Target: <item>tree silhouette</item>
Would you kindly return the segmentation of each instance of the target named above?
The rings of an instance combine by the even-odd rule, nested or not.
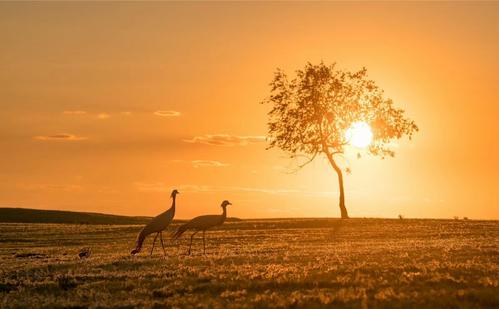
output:
[[[268,114],[268,130],[270,144],[269,148],[277,147],[289,153],[292,158],[303,155],[307,157],[307,161],[299,166],[300,168],[311,162],[319,155],[324,154],[337,175],[340,189],[339,204],[342,218],[349,218],[345,204],[345,199],[342,170],[336,160],[337,156],[344,153],[344,148],[348,143],[345,137],[345,132],[354,122],[365,121],[371,128],[373,135],[372,141],[367,150],[369,154],[382,157],[394,156],[394,152],[390,147],[390,141],[401,138],[405,135],[410,138],[419,129],[413,121],[404,117],[404,111],[393,106],[392,100],[383,98],[383,91],[372,80],[368,79],[366,68],[353,72],[337,69],[335,64],[327,65],[322,62],[316,65],[309,63],[301,70],[296,70],[296,77],[289,81],[287,74],[278,68],[270,85],[271,89],[270,96],[262,102],[272,104],[272,108]]]

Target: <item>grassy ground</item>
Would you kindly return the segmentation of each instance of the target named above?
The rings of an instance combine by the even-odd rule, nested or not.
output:
[[[145,245],[145,251],[135,258],[128,255],[140,226],[58,225],[42,224],[0,224],[0,307],[144,307],[288,307],[293,306],[310,308],[327,306],[368,307],[499,307],[499,221],[439,220],[409,220],[353,219],[344,221],[332,219],[296,219],[231,222],[208,234],[208,253],[202,255],[202,240],[195,241],[194,256],[185,256],[188,236],[176,243],[168,242],[166,259],[159,247],[152,257],[148,256],[151,243],[150,238]],[[76,255],[82,247],[91,247],[92,254],[87,260],[80,260]]]

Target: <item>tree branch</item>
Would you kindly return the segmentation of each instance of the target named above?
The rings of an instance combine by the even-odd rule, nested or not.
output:
[[[314,154],[313,154],[311,158],[307,158],[309,159],[304,163],[298,166],[298,169],[300,169],[312,162],[315,158],[319,152],[319,151],[316,150]]]

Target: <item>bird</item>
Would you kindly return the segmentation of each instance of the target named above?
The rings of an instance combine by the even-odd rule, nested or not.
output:
[[[91,249],[88,247],[84,248],[83,248],[79,251],[78,255],[80,259],[85,259],[90,257],[91,253]]]
[[[198,232],[203,231],[203,242],[204,254],[206,253],[205,238],[205,233],[207,229],[223,224],[227,216],[227,212],[226,208],[228,205],[232,205],[228,200],[224,200],[221,205],[223,212],[221,215],[205,215],[196,217],[192,219],[188,222],[180,226],[177,230],[172,236],[173,239],[178,239],[184,233],[188,230],[194,230],[194,233],[191,235],[188,253],[189,256],[191,253],[191,249],[193,238]]]
[[[150,255],[152,255],[156,240],[160,235],[160,239],[164,254],[165,256],[166,253],[163,242],[162,233],[170,224],[174,217],[175,213],[176,199],[176,195],[180,193],[176,188],[171,192],[172,204],[170,208],[166,211],[157,216],[150,221],[139,233],[137,237],[136,243],[136,247],[131,251],[131,255],[135,255],[141,251],[142,245],[146,237],[151,234],[156,233]]]

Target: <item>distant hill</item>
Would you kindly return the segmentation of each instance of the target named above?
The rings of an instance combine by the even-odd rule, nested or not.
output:
[[[150,221],[150,217],[139,217],[123,216],[95,213],[51,210],[43,210],[20,208],[0,208],[0,222],[7,223],[63,223],[86,224],[111,224],[115,225],[144,224]]]
[[[0,208],[0,223],[55,223],[78,224],[105,224],[118,225],[141,224],[147,224],[151,219],[151,217],[139,216],[125,216],[95,213],[52,210],[44,210],[21,208]],[[242,221],[241,219],[233,217],[227,218],[227,222],[235,222]],[[174,222],[181,223],[189,220],[174,220]]]

